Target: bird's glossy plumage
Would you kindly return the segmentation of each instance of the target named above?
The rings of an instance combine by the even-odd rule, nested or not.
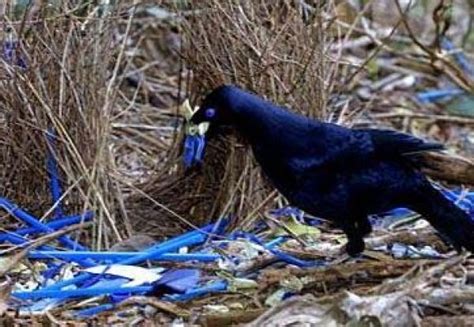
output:
[[[421,213],[438,231],[446,236],[457,248],[464,247],[474,252],[474,222],[466,213],[443,197],[413,165],[410,159],[412,153],[442,149],[439,144],[427,142],[409,135],[389,130],[363,129],[350,129],[338,125],[316,121],[294,113],[234,86],[222,86],[210,93],[204,100],[201,107],[191,120],[196,123],[207,121],[216,125],[231,125],[249,141],[257,161],[274,185],[288,200],[291,204],[309,213],[335,222],[348,235],[347,251],[353,256],[364,249],[363,237],[372,231],[367,215],[379,213],[399,207],[405,207]],[[205,115],[209,108],[213,108],[213,116]]]

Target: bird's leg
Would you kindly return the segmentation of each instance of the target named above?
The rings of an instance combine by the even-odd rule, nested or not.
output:
[[[356,227],[359,232],[363,237],[367,236],[372,233],[372,226],[367,216],[363,217],[362,217],[356,220]]]
[[[357,226],[355,222],[348,222],[343,224],[342,228],[346,235],[348,239],[346,246],[346,252],[352,257],[356,256],[363,252],[365,248],[365,244],[363,240],[363,235]]]

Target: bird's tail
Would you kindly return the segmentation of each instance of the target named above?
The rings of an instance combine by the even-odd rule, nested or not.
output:
[[[457,250],[464,248],[473,253],[474,253],[474,217],[472,217],[448,199],[431,185],[428,183],[418,195],[412,208],[419,213],[442,235],[448,239]]]

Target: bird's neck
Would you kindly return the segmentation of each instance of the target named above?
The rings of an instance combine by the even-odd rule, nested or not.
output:
[[[238,131],[243,136],[249,140],[252,145],[259,143],[259,145],[266,144],[273,147],[282,142],[290,142],[306,135],[307,130],[315,127],[319,122],[310,119],[304,116],[293,113],[289,110],[278,106],[264,99],[253,94],[234,87],[229,87],[222,90],[221,104],[230,110],[230,116],[228,120]]]
[[[270,136],[280,132],[284,125],[283,122],[284,116],[290,114],[262,99],[246,93],[234,98],[229,104],[235,118],[233,123],[240,133],[251,141],[256,139],[260,139],[264,136]]]

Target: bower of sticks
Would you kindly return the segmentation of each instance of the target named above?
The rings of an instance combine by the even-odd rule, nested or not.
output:
[[[467,0],[324,0],[256,0],[153,0],[86,0],[8,0],[0,3],[0,242],[0,322],[7,326],[37,324],[51,325],[240,326],[474,326],[474,259],[469,252],[456,253],[420,215],[401,209],[371,219],[375,231],[366,238],[367,251],[356,259],[344,254],[345,235],[328,222],[291,207],[262,174],[246,141],[233,132],[209,140],[202,164],[187,169],[183,164],[185,129],[184,101],[196,107],[208,92],[221,84],[235,84],[312,118],[356,128],[391,128],[445,144],[446,151],[419,155],[418,159],[432,182],[474,218],[474,4]],[[96,275],[96,292],[90,292],[94,285],[79,282],[60,289],[54,285],[85,274]],[[179,271],[185,274],[160,280],[173,294],[152,294],[146,291],[168,273]],[[111,279],[125,278],[137,289],[113,293]],[[129,276],[145,270],[157,278],[141,281]],[[124,272],[116,273],[96,272],[102,265]],[[199,230],[207,230],[206,238],[193,241]],[[186,241],[166,252],[162,246]],[[59,298],[54,289],[72,293]]]

